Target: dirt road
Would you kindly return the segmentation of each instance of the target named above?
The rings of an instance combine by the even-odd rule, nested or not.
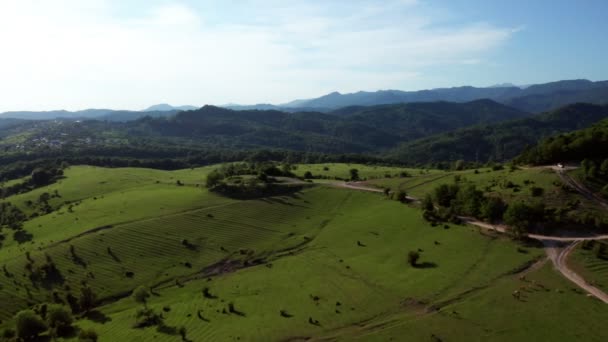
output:
[[[528,234],[528,238],[539,240],[543,243],[546,254],[553,263],[554,267],[566,278],[591,295],[608,304],[608,294],[597,288],[589,284],[579,275],[572,270],[567,265],[567,258],[571,251],[582,241],[587,240],[608,239],[608,234],[604,235],[592,235],[574,232],[568,232],[558,236],[545,235],[539,234]],[[582,185],[577,183],[560,168],[554,167],[549,167],[557,172],[561,179],[585,196],[591,196],[591,199],[597,200],[595,195],[594,195]],[[494,225],[480,221],[476,219],[468,217],[459,217],[466,223],[485,229],[495,231],[501,233],[507,233],[508,229],[507,225]],[[341,183],[333,183],[334,186],[356,190],[382,193],[383,189],[374,188],[358,182],[345,182]],[[418,199],[407,197],[411,200],[415,201]],[[608,208],[608,204],[601,202],[604,205]],[[568,243],[566,247],[562,245]]]
[[[545,243],[545,247],[547,254],[551,259],[557,270],[559,270],[565,277],[590,294],[607,304],[608,304],[608,294],[594,286],[586,282],[583,278],[568,267],[567,262],[568,255],[573,251],[580,242],[581,241],[576,241],[563,248],[556,246],[555,242],[551,242]]]

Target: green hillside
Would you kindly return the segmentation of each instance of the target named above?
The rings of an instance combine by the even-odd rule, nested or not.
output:
[[[585,104],[574,104],[549,112],[528,118],[490,125],[477,126],[440,134],[405,143],[392,151],[391,156],[395,159],[411,164],[439,163],[460,160],[485,163],[489,161],[502,161],[509,160],[519,155],[527,147],[536,145],[540,141],[553,135],[587,127],[599,121],[608,117],[608,107],[604,106]],[[568,156],[560,154],[560,159]]]
[[[430,224],[423,219],[419,207],[388,199],[384,194],[337,188],[331,179],[350,177],[352,168],[375,184],[402,188],[415,196],[421,195],[440,182],[453,179],[456,173],[351,164],[296,165],[296,174],[311,173],[328,179],[294,194],[248,200],[229,199],[204,189],[205,177],[214,167],[168,171],[134,168],[69,167],[57,183],[5,198],[30,216],[22,226],[32,241],[15,241],[10,227],[2,227],[3,244],[0,248],[0,321],[0,328],[10,328],[17,311],[45,303],[61,303],[74,312],[78,329],[94,329],[102,340],[145,340],[180,341],[182,332],[188,340],[285,340],[289,339],[386,340],[408,334],[420,339],[445,338],[458,326],[457,339],[472,339],[483,332],[484,340],[502,340],[508,336],[520,336],[522,341],[561,337],[570,340],[607,319],[601,303],[586,298],[549,268],[527,268],[545,253],[540,247],[519,244],[505,237],[466,226]],[[482,172],[457,173],[480,184],[527,179],[546,188],[547,198],[557,196],[551,189],[554,174],[536,170]],[[136,327],[136,312],[144,307],[130,296],[141,285],[150,289],[151,297],[144,299],[148,314],[163,315],[149,327]],[[24,203],[46,193],[60,195],[49,198],[50,214]],[[524,301],[513,300],[511,292],[523,286],[530,286]],[[82,293],[94,293],[93,307],[84,309]],[[534,329],[531,322],[540,327],[559,322],[561,330]],[[414,268],[408,262],[408,251],[421,255]],[[523,272],[539,286],[520,280]],[[495,188],[507,197],[512,189]],[[585,310],[593,315],[576,315]],[[511,317],[507,326],[502,320]],[[527,327],[518,333],[513,329]]]

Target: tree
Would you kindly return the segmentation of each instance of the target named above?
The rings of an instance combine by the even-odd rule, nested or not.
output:
[[[350,175],[350,179],[353,181],[355,181],[359,180],[359,176],[358,171],[359,173],[358,169],[354,169],[354,168],[349,170]]]
[[[482,203],[480,211],[481,217],[487,220],[492,223],[496,222],[503,218],[504,210],[505,212],[505,205],[501,198],[497,197],[487,197],[483,203]]]
[[[97,342],[98,338],[98,334],[92,329],[87,329],[85,330],[81,330],[77,340],[80,342]]]
[[[31,178],[31,180],[34,185],[34,186],[38,187],[46,185],[51,181],[52,177],[51,173],[45,169],[43,168],[37,168],[32,171]]]
[[[608,175],[608,159],[605,159],[602,163],[600,167],[600,172],[601,172],[603,176],[607,177]]]
[[[427,194],[423,200],[422,202],[422,206],[423,210],[428,211],[434,211],[434,205],[432,197],[430,194]]]
[[[134,290],[132,294],[132,298],[134,299],[136,303],[142,304],[147,307],[147,300],[150,296],[150,292],[147,288],[143,286],[140,286]]]
[[[81,289],[81,293],[79,299],[80,308],[86,313],[87,313],[92,309],[94,308],[97,302],[97,296],[89,286],[83,286]]]
[[[215,170],[214,170],[208,174],[206,180],[206,187],[210,189],[213,188],[218,185],[224,177],[223,176],[219,171]]]
[[[408,254],[408,262],[412,267],[416,267],[418,261],[420,257],[420,254],[416,251],[410,251]]]
[[[307,179],[312,179],[313,177],[312,173],[310,171],[306,171],[304,174],[304,178]]]
[[[434,192],[436,200],[439,206],[447,207],[451,205],[451,201],[455,199],[459,189],[459,185],[455,184],[450,185],[446,184],[442,184],[436,188]]]
[[[537,222],[541,220],[544,212],[544,205],[540,203],[533,206],[530,206],[522,202],[517,202],[509,204],[504,214],[504,220],[511,228],[511,232],[515,238],[521,238],[525,236],[528,230]]]
[[[532,196],[535,197],[539,197],[543,195],[544,193],[544,189],[540,187],[531,187],[530,190]]]
[[[17,313],[15,317],[16,325],[16,331],[19,338],[25,339],[29,339],[37,337],[41,333],[47,330],[47,326],[43,320],[32,310],[23,310]]]
[[[401,202],[405,202],[407,199],[407,195],[405,191],[400,190],[397,194],[397,200]]]
[[[456,161],[453,166],[454,170],[463,170],[465,166],[465,164],[464,160],[461,159]]]
[[[65,336],[66,334],[72,327],[73,318],[71,312],[65,306],[57,304],[48,305],[46,317],[47,323],[50,328],[54,330],[57,336]]]

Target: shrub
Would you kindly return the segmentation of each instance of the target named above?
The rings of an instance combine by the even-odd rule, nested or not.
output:
[[[531,195],[534,197],[539,197],[543,195],[544,193],[544,189],[540,187],[532,187],[531,189],[530,187]]]
[[[162,324],[163,320],[162,316],[156,313],[152,309],[146,308],[141,308],[136,311],[136,322],[134,326],[136,328],[140,328],[152,326]]]
[[[417,251],[416,251],[410,251],[408,254],[408,263],[413,267],[415,267],[417,264],[418,259],[419,261],[420,255]]]
[[[310,171],[306,171],[304,175],[304,178],[307,179],[312,179],[313,177],[312,173]]]
[[[401,202],[405,202],[407,199],[407,195],[405,191],[398,191],[396,198],[397,200]]]
[[[10,328],[7,328],[3,330],[2,337],[4,339],[9,340],[15,337],[16,333],[14,329]]]
[[[23,310],[17,313],[15,317],[16,323],[16,332],[18,337],[24,339],[30,339],[36,337],[41,333],[47,330],[47,326],[43,320],[32,310]]]
[[[134,299],[136,303],[143,304],[145,307],[147,304],[147,300],[150,296],[150,292],[147,288],[143,286],[140,286],[134,290],[132,294],[132,298]]]
[[[85,330],[81,330],[78,337],[78,341],[81,342],[97,342],[98,338],[98,335],[95,330],[91,329],[87,329]]]
[[[68,331],[72,328],[72,324],[73,320],[71,312],[65,306],[57,304],[53,304],[48,306],[47,310],[46,319],[49,327],[55,330],[57,336],[65,336]]]

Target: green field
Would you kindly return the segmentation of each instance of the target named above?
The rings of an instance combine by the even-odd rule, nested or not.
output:
[[[360,179],[374,179],[390,177],[399,178],[402,172],[417,176],[421,175],[443,173],[443,171],[429,169],[418,169],[397,167],[381,166],[357,164],[327,163],[322,164],[299,164],[295,165],[296,168],[293,172],[298,176],[302,178],[307,171],[311,172],[315,176],[345,179],[350,179],[350,169],[357,169]]]
[[[381,194],[328,187],[321,184],[290,195],[248,200],[229,199],[210,192],[200,185],[212,167],[174,171],[128,168],[118,169],[78,166],[70,167],[58,183],[5,199],[30,211],[24,202],[56,189],[61,197],[53,199],[54,212],[28,220],[23,227],[33,236],[32,241],[19,244],[12,237],[8,228],[2,230],[6,237],[0,250],[0,321],[0,327],[11,327],[14,313],[36,303],[51,302],[77,292],[86,283],[100,299],[95,316],[75,323],[82,328],[95,328],[102,341],[156,340],[180,341],[180,335],[159,332],[155,327],[133,329],[137,305],[129,294],[141,284],[153,289],[147,306],[163,314],[167,327],[184,327],[191,341],[269,341],[315,339],[399,341],[405,335],[414,340],[432,340],[433,335],[446,340],[575,340],[592,328],[598,341],[608,338],[608,332],[599,328],[608,317],[603,304],[578,292],[547,265],[526,275],[542,286],[519,280],[520,273],[545,254],[541,248],[521,245],[510,240],[466,226],[448,225],[432,226],[422,219],[420,209],[387,199]],[[453,175],[442,171],[407,170],[413,177],[381,180],[430,189],[432,184],[453,179]],[[327,166],[332,177],[346,177],[354,164],[298,165],[298,174],[310,170],[315,174]],[[34,282],[27,268],[42,265],[51,259],[61,276]],[[356,165],[362,177],[383,177],[386,172],[398,175],[401,169]],[[406,260],[409,251],[420,251],[419,267],[411,267]],[[468,173],[464,175],[490,181],[502,173]],[[516,301],[510,293],[527,285],[524,301]],[[535,176],[524,172],[513,181]],[[206,287],[215,298],[206,298],[202,292]],[[539,172],[535,184],[547,181]],[[231,303],[238,313],[228,310]]]
[[[579,274],[583,276],[589,283],[605,291],[608,291],[608,243],[605,241],[595,241],[586,244],[579,244],[576,249],[572,252],[568,262],[571,267]],[[599,255],[597,251],[599,247],[603,247],[604,252]]]

